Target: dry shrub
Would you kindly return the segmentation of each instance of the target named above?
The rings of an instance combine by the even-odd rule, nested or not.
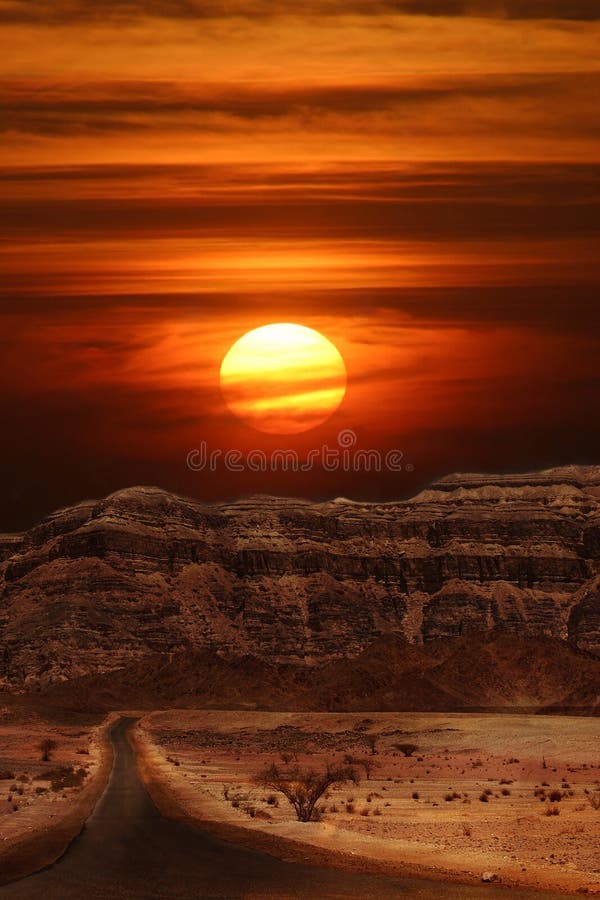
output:
[[[275,763],[263,770],[254,777],[255,783],[268,787],[284,795],[294,810],[298,821],[307,822],[316,820],[317,813],[316,804],[330,787],[341,785],[351,781],[358,784],[358,777],[355,769],[347,766],[336,766],[329,763],[324,770],[319,772],[314,769],[303,769],[297,765],[288,769],[281,769]]]
[[[589,793],[587,798],[590,805],[594,810],[599,811],[600,809],[600,792],[593,793],[595,794]]]
[[[52,792],[59,792],[69,788],[81,787],[87,775],[86,768],[80,767],[76,770],[74,766],[70,765],[56,768],[34,776],[34,780],[50,781]]]
[[[265,810],[259,809],[255,809],[253,817],[257,819],[268,820],[269,822],[273,818],[269,812]]]

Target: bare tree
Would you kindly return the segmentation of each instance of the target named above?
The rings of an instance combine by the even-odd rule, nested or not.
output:
[[[377,734],[365,734],[365,740],[373,756],[377,754],[377,744],[379,737]]]
[[[344,761],[347,765],[362,768],[365,773],[366,781],[370,780],[371,775],[374,769],[378,767],[378,763],[370,757],[366,756],[354,756],[350,754],[345,754]]]
[[[261,786],[270,788],[284,795],[295,811],[298,821],[307,823],[313,819],[317,802],[329,787],[346,783],[351,781],[358,785],[359,780],[355,769],[347,766],[336,766],[328,764],[325,770],[321,772],[311,769],[302,769],[297,765],[289,769],[281,769],[274,763],[254,777],[255,782]]]
[[[50,760],[52,753],[57,747],[57,743],[54,739],[48,738],[44,738],[38,743],[37,747],[40,751],[42,755],[42,761],[46,762]]]
[[[405,757],[409,757],[413,755],[418,749],[417,745],[410,743],[395,743],[393,747],[403,753]]]

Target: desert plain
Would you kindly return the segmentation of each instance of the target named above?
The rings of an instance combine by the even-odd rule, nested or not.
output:
[[[130,733],[140,772],[162,814],[193,823],[220,836],[264,850],[287,860],[319,862],[356,871],[426,877],[442,882],[488,883],[534,891],[600,894],[600,760],[597,717],[462,713],[272,712],[254,710],[174,709],[158,711],[121,711],[138,718]],[[35,706],[22,708],[17,704],[3,709],[0,725],[0,884],[56,859],[83,825],[108,780],[111,764],[108,729],[119,714],[68,722]],[[284,794],[259,782],[260,775],[273,763],[283,772],[293,769],[323,771],[328,764],[353,768],[358,779],[328,788],[317,804],[315,821],[299,822]],[[50,741],[49,759],[43,759],[46,741]]]
[[[114,717],[110,715],[101,720],[62,721],[31,706],[21,707],[19,703],[0,708],[0,884],[26,874],[54,861],[64,850],[81,829],[106,784],[112,763],[107,732]]]
[[[365,871],[385,871],[462,881],[483,881],[531,889],[600,894],[600,759],[597,718],[483,714],[357,713],[284,713],[251,711],[175,710],[150,713],[141,718],[132,735],[140,757],[143,775],[156,802],[168,812],[239,839],[269,850],[288,858],[313,859]],[[320,771],[329,763],[342,765],[350,759],[360,778],[359,784],[351,782],[328,789],[316,808],[319,821],[300,822],[282,793],[256,783],[256,776],[272,764]]]

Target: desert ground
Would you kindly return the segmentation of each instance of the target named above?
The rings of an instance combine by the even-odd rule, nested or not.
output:
[[[0,883],[7,878],[16,876],[54,859],[78,832],[103,788],[110,765],[106,752],[105,730],[113,717],[108,717],[103,724],[66,724],[45,716],[40,711],[0,706]]]
[[[180,810],[182,816],[217,830],[242,827],[248,843],[272,848],[289,858],[309,859],[312,852],[334,864],[372,871],[391,871],[479,882],[485,877],[500,884],[553,891],[600,893],[600,725],[594,718],[470,714],[338,713],[286,713],[225,711],[173,710],[143,715],[133,733],[144,776],[156,800]],[[320,821],[300,822],[283,794],[255,783],[255,776],[271,764],[322,770],[327,763],[346,764],[350,758],[361,779],[358,785],[351,782],[329,789],[317,807]]]

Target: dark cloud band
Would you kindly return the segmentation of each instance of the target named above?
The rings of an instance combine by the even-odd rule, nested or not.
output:
[[[6,80],[0,86],[3,98],[2,131],[46,135],[106,133],[154,128],[165,120],[180,130],[192,129],[199,120],[203,129],[226,130],[229,121],[250,122],[296,117],[306,127],[327,127],[326,114],[340,118],[392,112],[396,116],[432,105],[476,99],[519,102],[523,98],[542,106],[568,98],[570,110],[578,98],[585,104],[583,123],[587,133],[597,132],[597,124],[588,114],[589,102],[596,97],[600,81],[600,72],[579,71],[570,73],[474,75],[421,79],[403,83],[313,86],[297,85],[274,87],[263,84],[178,83],[158,80],[150,81],[44,83],[33,80]]]
[[[522,19],[560,19],[578,21],[594,21],[600,18],[597,0],[480,0],[352,0],[309,0],[300,4],[292,0],[98,0],[92,3],[87,0],[60,0],[50,3],[45,0],[1,0],[0,5],[0,20],[8,23],[71,24],[78,21],[96,20],[100,22],[137,20],[141,17],[159,17],[190,20],[239,18],[262,19],[283,16],[303,17],[353,15],[370,16],[397,14],[452,17],[477,16]]]

